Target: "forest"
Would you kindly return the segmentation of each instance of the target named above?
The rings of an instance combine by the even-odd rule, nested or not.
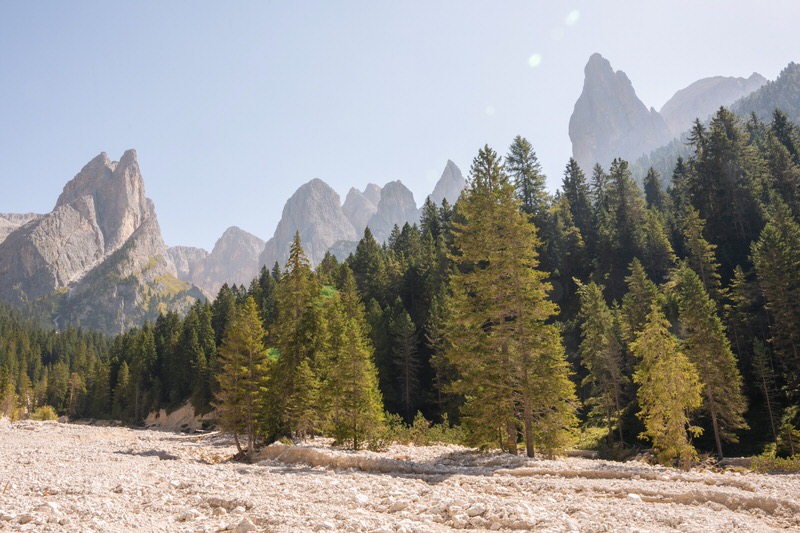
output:
[[[687,141],[688,157],[679,159],[668,177],[650,168],[638,183],[626,161],[615,159],[609,168],[580,169],[573,159],[566,164],[560,189],[550,195],[532,144],[518,135],[502,157],[487,145],[473,159],[467,187],[455,205],[425,203],[419,224],[395,227],[387,243],[379,245],[367,228],[354,253],[341,263],[331,253],[313,270],[296,235],[287,264],[265,268],[248,286],[224,285],[212,302],[198,301],[184,318],[172,312],[114,338],[76,328],[58,331],[18,309],[0,304],[0,413],[13,418],[54,414],[77,418],[108,418],[139,425],[152,410],[177,408],[189,400],[199,414],[216,410],[219,427],[233,434],[243,456],[274,440],[323,435],[351,448],[378,447],[390,428],[430,421],[455,431],[464,444],[526,454],[553,453],[594,436],[593,446],[605,457],[622,458],[636,449],[652,447],[661,463],[688,464],[702,454],[718,457],[765,453],[788,458],[800,451],[800,128],[777,109],[767,122],[753,114],[746,122],[722,107],[706,125],[696,120]]]

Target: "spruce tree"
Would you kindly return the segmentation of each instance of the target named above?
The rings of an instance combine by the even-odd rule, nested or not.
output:
[[[265,334],[255,301],[252,297],[248,297],[242,307],[237,310],[228,326],[222,345],[219,350],[220,370],[218,376],[219,386],[215,403],[221,427],[232,434],[239,453],[252,458],[257,450],[257,441],[260,434],[260,421],[262,417],[269,364],[270,363],[264,343]],[[243,448],[240,436],[245,439],[246,448]]]
[[[646,427],[640,438],[650,438],[658,460],[664,464],[668,464],[675,460],[683,467],[688,467],[689,462],[697,458],[697,453],[690,441],[689,434],[696,436],[702,434],[702,429],[690,424],[689,415],[702,404],[700,379],[694,366],[679,349],[677,339],[669,332],[669,325],[657,303],[653,302],[644,327],[632,345],[633,352],[640,360],[633,377],[635,383],[639,385],[637,396],[641,409],[639,416]]]
[[[314,304],[320,292],[318,281],[311,271],[309,262],[302,248],[298,231],[290,248],[289,258],[276,292],[278,315],[274,328],[274,342],[279,354],[278,360],[272,368],[272,383],[269,409],[270,433],[302,437],[314,432],[319,420],[317,401],[319,386],[316,357],[322,349],[325,338],[325,326],[321,308]]]
[[[453,385],[453,390],[465,395],[466,401],[463,411],[473,442],[487,444],[502,430],[504,447],[509,453],[517,453],[517,424],[522,426],[527,454],[533,456],[535,442],[550,451],[564,445],[576,422],[574,386],[569,379],[569,371],[557,327],[546,322],[556,313],[557,307],[547,297],[546,275],[538,269],[536,229],[520,210],[520,203],[514,196],[514,189],[496,153],[487,146],[480,150],[472,165],[469,185],[459,204],[460,221],[453,222],[455,252],[453,258],[459,268],[451,278],[452,296],[446,357],[459,373],[461,379]]]
[[[505,161],[505,170],[513,181],[517,196],[521,202],[521,207],[524,212],[531,215],[538,228],[542,229],[545,221],[548,199],[546,188],[546,177],[542,174],[541,166],[530,142],[519,135],[514,138]]]
[[[325,415],[331,431],[337,442],[351,445],[357,451],[372,437],[381,433],[384,426],[383,404],[378,386],[378,375],[373,359],[373,350],[369,339],[364,307],[358,296],[354,278],[349,268],[345,266],[340,290],[328,307],[328,339],[325,362],[325,374],[321,394],[325,404]]]
[[[416,412],[418,402],[420,382],[419,376],[420,366],[417,351],[417,337],[416,328],[410,316],[403,306],[401,301],[398,297],[393,309],[389,327],[392,340],[392,351],[395,375],[397,376],[397,389],[399,393],[398,404],[407,423],[411,423]]]
[[[621,420],[621,412],[623,408],[623,397],[627,380],[624,372],[623,351],[620,340],[616,336],[615,318],[605,301],[601,288],[593,282],[579,287],[579,293],[581,300],[581,308],[579,316],[581,320],[581,339],[580,352],[582,365],[590,372],[583,383],[591,387],[592,395],[590,403],[593,407],[592,412],[605,418],[608,431],[608,443],[613,441],[613,425],[617,423],[620,443],[624,441]]]
[[[648,208],[663,211],[665,207],[665,196],[661,179],[659,174],[654,168],[650,167],[643,181],[643,185],[646,203]]]
[[[707,293],[719,303],[722,297],[719,269],[715,254],[716,246],[705,239],[703,235],[705,222],[700,216],[698,211],[689,206],[686,211],[683,234],[686,242],[687,258],[689,265],[700,278]]]
[[[794,393],[800,391],[800,283],[800,226],[793,217],[787,205],[781,201],[777,201],[757,242],[752,244],[752,259],[758,278],[759,285],[766,301],[766,307],[773,319],[771,342],[782,365],[787,383]]]
[[[748,429],[744,419],[747,404],[742,392],[742,379],[725,333],[725,329],[717,313],[717,306],[706,292],[699,276],[684,263],[674,271],[670,283],[678,302],[679,313],[680,335],[683,340],[682,350],[697,369],[703,388],[703,410],[710,415],[718,457],[723,458],[722,440],[730,442],[738,442],[737,430]]]

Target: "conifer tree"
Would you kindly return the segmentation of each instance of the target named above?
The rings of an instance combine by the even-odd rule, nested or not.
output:
[[[716,261],[716,245],[708,242],[703,236],[705,221],[700,217],[699,212],[688,205],[686,212],[683,234],[685,239],[688,255],[687,259],[690,266],[700,278],[707,293],[719,303],[723,295],[720,286],[719,265]]]
[[[505,170],[512,179],[524,212],[532,216],[537,226],[541,229],[544,223],[548,201],[546,187],[546,178],[541,171],[541,166],[530,142],[519,135],[514,138],[505,161]]]
[[[517,451],[517,424],[522,426],[527,454],[533,456],[535,442],[550,450],[563,446],[575,423],[575,396],[558,329],[546,321],[556,313],[556,306],[548,300],[545,274],[536,269],[538,262],[536,248],[539,244],[535,228],[520,211],[520,203],[496,153],[487,146],[481,150],[473,162],[468,189],[459,203],[459,214],[463,221],[453,221],[455,252],[452,258],[460,268],[451,278],[452,297],[446,358],[459,372],[460,380],[453,385],[454,391],[466,395],[464,412],[473,441],[486,445],[500,431],[504,432],[503,446],[510,454]]]
[[[279,354],[278,361],[273,366],[270,408],[270,431],[274,433],[302,437],[313,432],[319,418],[316,401],[319,389],[316,356],[322,349],[325,338],[324,323],[320,308],[314,304],[320,292],[320,288],[302,248],[298,231],[291,246],[285,270],[277,289],[278,318],[275,324],[274,342]]]
[[[578,291],[581,299],[581,308],[580,312],[582,341],[580,347],[581,363],[590,372],[584,383],[590,385],[593,390],[592,404],[594,412],[605,418],[607,426],[609,445],[613,439],[613,424],[617,423],[620,443],[624,441],[621,420],[624,390],[627,379],[624,373],[623,352],[620,341],[615,334],[615,321],[613,313],[607,306],[601,288],[593,282],[586,285],[581,285]]]
[[[694,366],[679,349],[677,340],[669,331],[669,323],[664,317],[657,303],[653,301],[645,326],[632,345],[633,352],[640,360],[633,377],[635,383],[639,385],[637,396],[641,411],[639,415],[646,428],[640,437],[651,439],[659,462],[667,464],[677,459],[681,466],[687,467],[690,461],[697,459],[697,454],[689,439],[687,432],[694,436],[702,435],[702,429],[690,424],[689,415],[702,404],[700,379]]]
[[[661,179],[659,174],[654,168],[650,167],[643,181],[643,185],[646,203],[648,208],[663,211],[665,207],[665,196]]]
[[[565,169],[562,185],[563,193],[569,205],[573,220],[586,244],[591,255],[594,251],[594,245],[596,229],[589,188],[585,175],[574,158],[570,158]]]
[[[420,384],[419,377],[420,365],[417,354],[417,336],[415,326],[410,316],[403,306],[401,300],[397,297],[392,313],[390,324],[390,329],[392,337],[392,353],[399,394],[398,404],[407,423],[411,423],[416,412],[419,388]]]
[[[329,338],[325,365],[326,369],[322,393],[326,408],[326,417],[333,435],[338,443],[347,443],[357,450],[374,435],[380,434],[384,425],[383,405],[378,384],[377,370],[373,361],[373,350],[369,340],[364,308],[358,296],[354,278],[349,268],[344,266],[340,290],[328,308],[328,330]]]
[[[747,407],[742,391],[742,380],[723,325],[717,313],[715,302],[708,296],[698,275],[684,263],[673,272],[670,284],[678,300],[680,335],[683,340],[682,350],[697,369],[703,388],[703,410],[710,415],[718,457],[723,458],[722,440],[735,443],[739,441],[735,431],[748,428],[743,417]]]
[[[221,427],[233,435],[238,451],[252,458],[256,451],[265,396],[264,391],[267,386],[269,360],[266,349],[263,343],[265,335],[255,301],[252,297],[248,297],[242,307],[237,309],[226,330],[224,339],[219,351],[221,366],[218,376],[219,390],[216,395],[216,406]],[[245,439],[246,448],[243,448],[240,436]]]
[[[766,307],[773,319],[772,336],[771,341],[783,368],[786,381],[794,392],[800,391],[800,283],[800,225],[794,219],[786,203],[777,201],[757,242],[752,244],[752,257],[761,290],[766,300]]]
[[[640,261],[634,259],[629,266],[631,273],[625,280],[627,287],[627,291],[622,301],[620,327],[624,341],[629,345],[634,342],[638,334],[643,330],[647,320],[647,315],[651,310],[652,304],[658,295],[658,288],[648,277]]]

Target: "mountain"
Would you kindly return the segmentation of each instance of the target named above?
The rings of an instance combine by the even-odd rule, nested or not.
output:
[[[374,201],[367,197],[366,193],[369,188],[369,185],[363,193],[355,188],[351,188],[342,207],[342,210],[346,218],[350,221],[354,228],[357,235],[359,236],[363,235],[364,230],[371,218],[377,212],[377,204],[380,200],[380,187],[378,191],[377,201]]]
[[[204,290],[214,297],[224,283],[248,286],[257,275],[260,268],[259,257],[265,246],[265,241],[237,227],[233,226],[227,229],[217,241],[212,251],[206,258],[197,274],[191,278],[191,282]]]
[[[583,90],[575,105],[569,124],[569,134],[573,148],[573,156],[582,168],[589,173],[596,162],[607,168],[611,161],[617,157],[633,160],[670,141],[672,136],[663,118],[653,109],[648,109],[637,97],[631,82],[623,71],[613,71],[609,61],[595,52],[586,64]]]
[[[177,277],[181,280],[190,282],[194,279],[199,279],[205,267],[205,263],[209,255],[208,251],[201,248],[185,246],[174,246],[168,248],[168,254],[172,260],[176,267]]]
[[[156,317],[160,311],[168,309],[185,310],[200,294],[197,289],[176,279],[177,272],[163,242],[152,201],[145,197],[144,184],[134,150],[127,150],[118,162],[111,162],[104,152],[89,162],[64,188],[53,211],[16,228],[0,244],[0,298],[13,304],[47,299],[56,311],[55,321],[115,333]]]
[[[776,80],[768,82],[755,92],[739,100],[731,106],[731,111],[746,120],[753,112],[761,120],[767,122],[772,121],[772,114],[775,109],[779,109],[786,114],[789,120],[793,122],[800,122],[800,66],[792,61],[780,73]]]
[[[386,241],[395,225],[402,227],[406,223],[415,224],[419,218],[418,210],[411,192],[401,181],[397,180],[388,183],[382,188],[380,199],[375,213],[370,219],[368,224],[378,244]]]
[[[21,214],[4,214],[0,213],[0,243],[2,243],[9,234],[21,226],[26,224],[29,222],[34,221],[42,217],[42,215],[33,213]]]
[[[442,200],[446,199],[451,206],[457,201],[462,191],[467,185],[460,169],[453,161],[448,160],[444,170],[433,191],[429,197],[436,206],[441,206]]]
[[[290,247],[296,232],[300,232],[301,242],[306,255],[313,265],[317,265],[331,246],[338,241],[353,241],[358,238],[353,225],[343,213],[339,195],[321,179],[314,179],[299,188],[286,203],[283,209],[281,219],[272,238],[268,240],[260,256],[259,265],[272,266],[276,260],[281,267],[286,263]]]
[[[753,73],[749,78],[716,76],[698,80],[687,87],[676,92],[674,96],[664,104],[660,112],[674,138],[690,128],[695,119],[705,120],[716,112],[720,106],[728,106],[737,100],[752,93],[768,82],[764,77],[757,73]]]
[[[768,81],[749,94],[730,104],[730,110],[742,120],[747,121],[753,113],[763,122],[770,122],[775,109],[781,109],[793,123],[800,121],[800,65],[790,62],[774,81]],[[688,133],[691,126],[691,120],[681,135],[669,143],[656,149],[632,163],[631,169],[634,176],[641,181],[650,166],[660,173],[665,184],[669,182],[678,157],[688,158],[693,152],[687,143]],[[697,115],[704,123],[708,123],[708,117]],[[747,80],[758,80],[760,76],[755,74]],[[714,112],[720,107],[716,106]]]

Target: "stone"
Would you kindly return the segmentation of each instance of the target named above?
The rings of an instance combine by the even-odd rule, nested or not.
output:
[[[4,241],[8,235],[20,227],[25,225],[30,222],[35,221],[42,217],[43,215],[31,213],[21,214],[4,214],[0,213],[0,242]]]
[[[368,225],[374,237],[379,244],[386,242],[394,226],[402,227],[405,223],[414,224],[419,220],[419,213],[412,193],[401,181],[397,180],[386,184],[381,191],[381,198],[377,206],[376,213],[370,218]]]
[[[352,224],[343,213],[339,196],[333,189],[320,179],[314,179],[300,187],[285,204],[280,221],[272,238],[268,240],[259,258],[259,264],[271,268],[276,260],[282,268],[287,261],[290,247],[294,239],[295,233],[299,232],[303,249],[312,266],[318,265],[328,250],[335,242],[343,240],[353,241],[359,239]]]
[[[355,188],[351,188],[346,197],[342,210],[344,214],[354,227],[357,237],[361,237],[370,219],[377,212],[377,204],[368,199],[363,193]]]
[[[245,516],[236,526],[233,530],[237,533],[244,533],[258,530],[250,519]]]
[[[432,193],[429,196],[432,202],[438,207],[442,205],[442,200],[446,199],[451,206],[457,201],[463,189],[467,186],[467,182],[464,178],[460,169],[453,161],[448,160],[440,178],[437,182]]]
[[[187,257],[188,276],[182,278],[179,271],[179,279],[193,284],[200,288],[211,297],[215,297],[224,283],[248,286],[253,279],[258,276],[260,268],[259,257],[266,243],[258,237],[233,225],[225,231],[221,237],[217,240],[211,253],[200,259],[201,253],[194,252],[194,261],[190,263],[191,256]]]
[[[22,303],[41,298],[48,298],[59,305],[59,314],[54,322],[57,327],[80,323],[82,327],[114,334],[157,317],[160,310],[147,306],[149,298],[158,297],[164,309],[183,312],[202,294],[190,285],[180,282],[161,235],[153,203],[146,196],[135,150],[127,150],[117,163],[110,161],[104,152],[94,158],[65,186],[52,212],[36,217],[19,227],[0,243],[0,298],[12,303]]]
[[[569,134],[572,144],[573,156],[587,175],[591,175],[594,164],[598,163],[607,169],[613,159],[619,157],[633,161],[670,141],[673,137],[663,118],[653,109],[648,109],[637,96],[630,80],[623,71],[614,71],[609,61],[596,52],[590,58],[584,70],[585,76],[583,90],[574,107],[569,124]]]

